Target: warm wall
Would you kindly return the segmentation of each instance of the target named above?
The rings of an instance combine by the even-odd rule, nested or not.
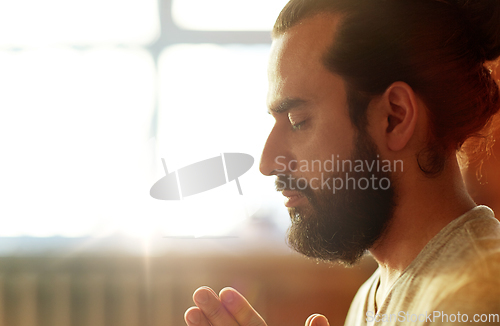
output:
[[[173,256],[148,258],[117,256],[112,257],[20,258],[0,258],[0,326],[152,326],[183,326],[183,312],[192,305],[191,297],[193,290],[202,285],[212,286],[217,292],[225,286],[233,286],[244,294],[271,326],[300,326],[311,313],[323,313],[328,317],[332,326],[342,325],[350,303],[357,289],[376,267],[369,258],[358,267],[351,269],[314,263],[296,255],[280,256]]]

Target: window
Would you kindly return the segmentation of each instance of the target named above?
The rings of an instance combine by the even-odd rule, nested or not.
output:
[[[0,236],[106,236],[118,233],[130,235],[214,236],[225,235],[258,210],[260,215],[273,210],[271,202],[282,201],[273,189],[273,180],[259,175],[258,159],[272,122],[265,113],[266,65],[270,42],[269,29],[285,1],[242,1],[148,0],[3,1],[0,5],[0,82],[1,89],[0,146],[3,151],[0,194],[4,199],[0,215],[10,218],[0,229]],[[164,173],[161,158],[165,159],[170,172],[224,152],[243,152],[255,157],[254,167],[239,179],[244,196],[240,196],[234,182],[178,202],[153,200],[149,195],[149,189]],[[282,230],[289,222],[282,208],[274,222]]]
[[[256,0],[252,1],[238,0],[216,0],[212,1],[196,0],[173,0],[172,12],[174,22],[180,27],[184,29],[199,30],[226,31],[269,31],[281,10],[288,1],[278,0]]]

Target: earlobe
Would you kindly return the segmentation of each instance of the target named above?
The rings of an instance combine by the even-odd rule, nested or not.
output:
[[[395,82],[386,91],[384,95],[387,106],[387,118],[386,139],[388,147],[391,151],[399,151],[405,148],[414,133],[418,115],[418,105],[415,94],[412,89],[408,84],[401,82]]]

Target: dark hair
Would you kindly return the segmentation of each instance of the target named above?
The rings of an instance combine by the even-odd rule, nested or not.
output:
[[[357,129],[365,129],[367,124],[366,109],[372,97],[382,94],[395,81],[405,81],[424,102],[428,108],[430,131],[427,148],[418,155],[417,159],[422,171],[429,175],[435,175],[442,171],[447,157],[454,151],[459,150],[468,138],[481,136],[492,117],[500,108],[499,88],[484,63],[500,56],[500,0],[456,0],[452,1],[426,0],[291,0],[284,8],[278,18],[273,30],[274,38],[304,19],[324,12],[342,15],[342,21],[336,33],[334,43],[324,57],[324,65],[331,71],[341,76],[346,83],[351,120]]]

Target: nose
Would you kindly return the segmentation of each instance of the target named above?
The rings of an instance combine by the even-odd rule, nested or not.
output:
[[[296,162],[293,158],[287,138],[285,137],[285,133],[281,131],[279,126],[275,125],[269,135],[264,147],[261,157],[259,168],[262,174],[268,176],[280,174],[285,174],[289,173],[291,169],[295,169]]]

